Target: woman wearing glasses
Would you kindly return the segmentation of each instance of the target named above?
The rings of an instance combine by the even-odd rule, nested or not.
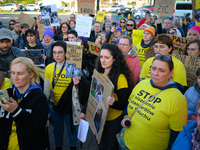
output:
[[[200,57],[200,40],[198,39],[194,39],[192,40],[187,44],[183,53],[185,55],[197,57]]]
[[[185,97],[182,94],[179,89],[181,85],[173,82],[171,78],[173,73],[174,65],[173,61],[171,56],[167,55],[157,54],[153,59],[151,70],[151,79],[141,81],[133,90],[129,98],[129,103],[127,109],[127,115],[124,116],[121,122],[122,126],[126,128],[125,131],[124,138],[126,146],[131,150],[145,150],[149,149],[162,150],[170,149],[178,134],[183,128],[183,127],[187,122],[187,105]],[[141,107],[135,113],[130,120],[130,118],[135,109]],[[130,121],[131,125],[126,127],[125,121]],[[145,105],[139,106],[146,101]],[[153,99],[148,99],[151,97]]]
[[[126,19],[124,18],[123,17],[120,21],[120,25],[119,26],[121,27],[122,31],[125,31],[126,29]]]
[[[13,19],[12,18],[9,22],[8,30],[9,29],[11,32],[14,28],[14,25],[16,21]]]
[[[170,28],[172,29],[168,29],[170,30],[166,33],[173,35],[173,36],[177,36],[182,37],[181,33],[178,29],[174,28]]]
[[[54,42],[55,41],[59,40],[68,41],[68,31],[72,29],[71,28],[69,24],[65,22],[63,22],[60,27],[60,33],[59,34],[55,34],[54,38]]]
[[[89,92],[89,85],[86,79],[82,76],[80,81],[77,77],[70,77],[66,75],[72,73],[74,68],[71,68],[70,72],[68,72],[66,64],[66,43],[63,41],[58,41],[53,43],[51,49],[51,57],[53,57],[56,62],[52,63],[47,66],[45,71],[44,88],[44,92],[49,101],[49,111],[51,120],[54,127],[54,134],[56,150],[62,150],[64,131],[64,121],[67,128],[67,133],[69,138],[70,150],[75,150],[78,143],[77,134],[77,126],[79,123],[78,117],[80,113],[81,107],[87,101]],[[76,98],[76,105],[77,106],[73,107],[74,102]],[[71,95],[73,89],[73,94],[78,94],[75,96]]]
[[[182,85],[183,86],[187,86],[186,71],[184,66],[182,62],[176,58],[172,56],[173,48],[173,38],[171,36],[164,34],[158,35],[154,42],[154,50],[156,54],[158,53],[163,55],[167,55],[171,56],[172,58],[172,60],[174,64],[174,68],[172,76],[172,80]],[[150,77],[151,68],[154,57],[152,57],[147,60],[146,61],[143,65],[140,75],[140,80],[147,79],[151,78]]]

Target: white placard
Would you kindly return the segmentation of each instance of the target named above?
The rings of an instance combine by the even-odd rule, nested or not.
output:
[[[90,37],[91,30],[92,24],[92,17],[85,16],[81,15],[77,15],[76,23],[76,27],[75,29],[77,32],[79,37],[80,36],[87,37],[87,38]]]
[[[86,140],[88,132],[89,127],[89,123],[85,120],[81,119],[80,125],[79,125],[77,137],[80,141],[84,143]]]

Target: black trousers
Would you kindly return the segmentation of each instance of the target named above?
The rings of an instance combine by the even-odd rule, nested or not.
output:
[[[120,132],[122,128],[121,124],[122,116],[121,114],[119,117],[115,119],[110,121],[106,121],[102,135],[102,137],[99,145],[97,146],[99,146],[99,150],[119,150],[119,146],[118,142],[116,138],[116,134]]]

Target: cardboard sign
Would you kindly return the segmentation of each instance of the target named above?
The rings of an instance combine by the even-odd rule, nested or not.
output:
[[[45,27],[47,27],[51,25],[52,26],[60,26],[60,24],[58,18],[57,8],[56,4],[52,4],[52,5],[41,6],[40,8],[42,19],[42,21]]]
[[[97,56],[99,56],[100,55],[101,45],[88,41],[90,52],[91,53]]]
[[[42,39],[43,38],[44,30],[45,32],[44,25],[43,24],[38,24],[38,26],[39,38]]]
[[[102,22],[104,20],[105,16],[105,12],[99,11],[98,10],[96,21]]]
[[[75,30],[77,31],[79,37],[80,36],[87,37],[87,38],[90,37],[91,30],[92,26],[92,17],[85,16],[81,15],[77,15],[76,24]]]
[[[21,49],[22,53],[23,51],[24,56],[29,58],[34,62],[35,66],[44,67],[45,67],[45,59],[43,59],[43,56],[45,56],[45,50],[43,49]]]
[[[84,0],[77,0],[78,9],[78,13],[80,13],[84,14],[82,13],[87,14],[95,14],[95,8],[94,10],[95,6],[95,0],[86,0],[88,1]]]
[[[29,16],[29,15],[22,12],[21,12],[17,20],[18,23],[19,21],[22,25],[22,23],[27,23],[29,25],[29,29],[31,29],[35,21],[35,19]]]
[[[159,15],[161,11],[162,13],[162,15],[165,16],[173,16],[174,7],[175,3],[176,0],[155,0],[154,14],[158,14]]]
[[[180,60],[184,65],[186,70],[187,76],[187,86],[189,87],[194,86],[194,85],[197,81],[196,72],[197,70],[200,66],[200,57],[196,57],[184,55],[177,54],[173,54],[173,56]]]
[[[173,43],[174,49],[173,53],[183,54],[183,52],[187,43],[189,43],[191,39],[177,36],[173,36]]]
[[[90,93],[86,111],[86,119],[89,123],[91,129],[94,134],[95,135],[99,145],[99,142],[100,144],[102,134],[107,116],[107,111],[108,113],[109,106],[107,103],[107,97],[112,95],[114,87],[105,80],[104,77],[95,70],[94,69],[92,80],[90,89]]]
[[[143,38],[143,36],[144,30],[140,30],[134,29],[132,31],[132,44],[136,46],[137,46],[138,42],[139,44]]]
[[[76,64],[76,68],[80,68],[81,70],[82,63],[83,47],[84,46],[80,46],[71,44],[67,44],[66,57],[66,61],[69,62],[74,63]]]

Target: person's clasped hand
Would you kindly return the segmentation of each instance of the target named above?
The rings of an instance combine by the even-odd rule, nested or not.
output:
[[[10,103],[7,99],[3,98],[3,100],[5,104],[3,104],[0,100],[0,106],[5,110],[12,113],[17,109],[18,105],[18,104],[14,99],[10,97]]]
[[[114,104],[115,100],[115,98],[110,96],[108,96],[107,99],[107,103],[112,106]]]

